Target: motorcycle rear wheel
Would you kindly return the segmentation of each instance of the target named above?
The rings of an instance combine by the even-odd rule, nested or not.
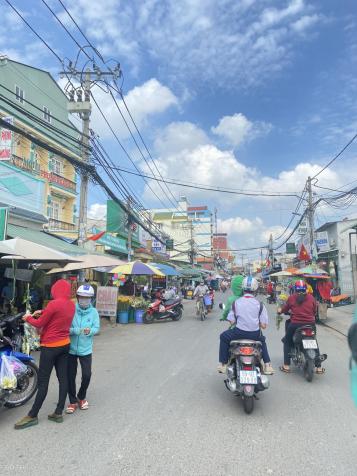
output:
[[[143,321],[145,324],[149,324],[153,323],[154,319],[154,313],[152,314],[147,313],[149,312],[145,312],[143,316]]]
[[[243,399],[243,405],[245,413],[250,414],[253,412],[254,406],[254,397],[252,396],[244,396]]]
[[[177,321],[181,319],[182,317],[183,312],[182,308],[177,311],[177,315],[173,317],[172,318],[173,321]]]
[[[38,367],[34,362],[30,361],[26,363],[27,369],[27,374],[19,380],[18,388],[13,391],[9,396],[4,404],[5,407],[10,408],[14,408],[23,405],[33,397],[37,390],[38,386]]]
[[[312,382],[314,373],[314,361],[310,359],[307,359],[304,368],[304,375],[306,379],[308,382]]]

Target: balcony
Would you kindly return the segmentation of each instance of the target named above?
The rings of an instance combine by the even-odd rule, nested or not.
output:
[[[75,231],[76,229],[76,225],[71,223],[64,222],[53,218],[49,218],[48,221],[47,227],[49,231]]]
[[[48,172],[41,170],[41,174],[40,172],[41,177],[45,178],[52,184],[57,185],[62,188],[68,190],[69,190],[74,193],[76,193],[76,182],[74,182],[64,177],[53,172]]]

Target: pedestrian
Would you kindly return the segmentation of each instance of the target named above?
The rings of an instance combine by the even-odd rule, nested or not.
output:
[[[93,307],[92,302],[94,295],[94,289],[89,285],[81,285],[76,292],[77,298],[76,310],[72,324],[70,328],[70,346],[68,362],[68,393],[70,402],[66,409],[66,413],[71,414],[75,412],[78,407],[82,410],[87,410],[89,406],[86,396],[91,379],[92,369],[93,336],[99,332],[100,326],[100,320],[97,310]],[[81,385],[77,395],[76,391],[76,380],[78,361],[81,367]]]
[[[68,356],[70,345],[70,341],[69,332],[75,311],[75,304],[70,300],[71,294],[71,289],[70,285],[66,280],[60,279],[54,283],[51,289],[52,299],[44,311],[37,311],[32,315],[24,315],[23,320],[38,329],[41,329],[40,334],[41,352],[40,357],[38,381],[38,389],[34,403],[29,413],[15,424],[15,429],[23,429],[38,424],[38,414],[47,395],[49,380],[54,366],[59,384],[59,393],[58,402],[54,413],[48,415],[48,419],[57,423],[63,423],[63,411],[66,399],[68,387]]]

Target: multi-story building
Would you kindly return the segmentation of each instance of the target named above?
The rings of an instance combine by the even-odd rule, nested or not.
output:
[[[190,251],[193,250],[195,254],[195,260],[201,257],[211,257],[211,235],[211,213],[206,206],[189,206],[188,201],[186,197],[181,197],[178,204],[178,208],[156,209],[150,211],[151,217],[153,221],[160,229],[164,235],[174,239],[175,250],[170,252],[170,256],[182,261],[190,262]]]
[[[45,146],[40,147],[24,136],[13,132],[3,127],[0,133],[0,205],[9,207],[9,223],[36,228],[44,228],[53,231],[70,231],[75,229],[76,199],[76,171],[68,161],[46,150],[47,144],[76,159],[80,159],[80,152],[77,142],[81,134],[68,119],[67,104],[67,97],[57,83],[48,72],[11,60],[6,57],[0,57],[0,117],[39,139]]]

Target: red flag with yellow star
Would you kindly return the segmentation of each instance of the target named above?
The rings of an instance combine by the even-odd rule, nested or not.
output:
[[[309,261],[311,258],[309,254],[304,245],[305,244],[302,244],[300,250],[298,257],[299,260],[302,261]]]

